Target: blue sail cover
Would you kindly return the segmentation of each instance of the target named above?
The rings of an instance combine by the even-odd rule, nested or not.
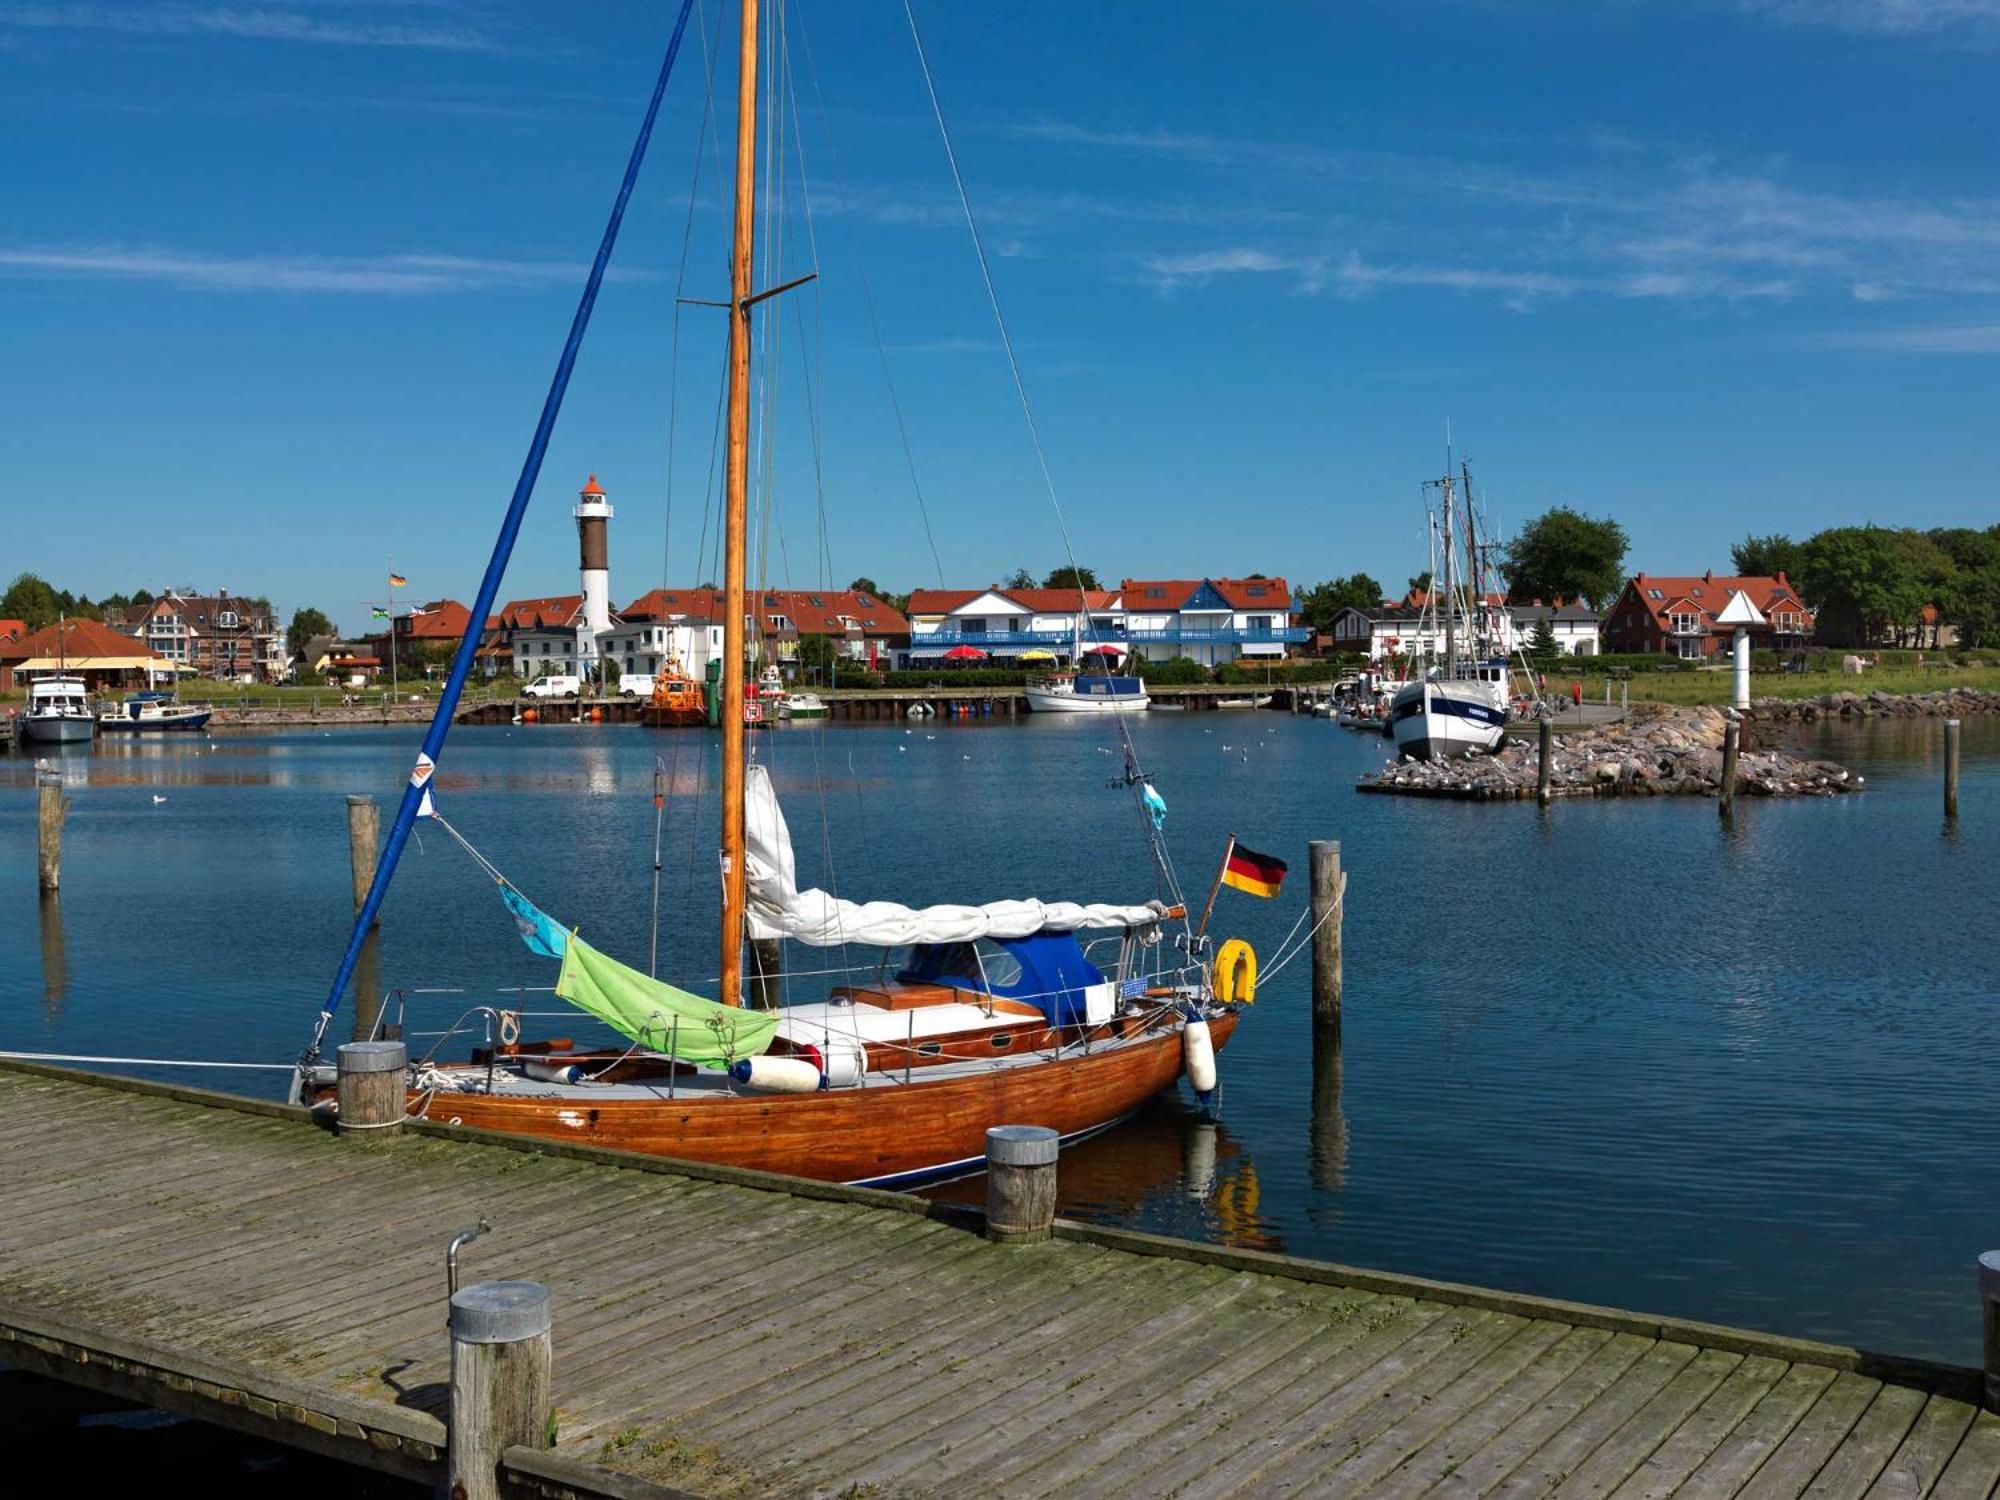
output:
[[[1035,1004],[1055,1026],[1082,1025],[1086,1019],[1085,989],[1106,982],[1102,973],[1084,954],[1074,934],[1045,932],[1021,938],[992,940],[1019,964],[1019,977],[1008,983],[991,982],[991,969],[983,979],[972,943],[923,944],[913,948],[909,965],[897,975],[904,982],[923,982]]]

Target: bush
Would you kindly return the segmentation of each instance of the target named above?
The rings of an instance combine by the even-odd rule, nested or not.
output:
[[[1333,657],[1324,659],[1280,662],[1268,666],[1239,663],[1217,669],[1214,675],[1216,681],[1226,684],[1257,685],[1268,683],[1275,685],[1328,682],[1357,670],[1367,662],[1364,657]]]
[[[1026,670],[1018,668],[966,667],[944,665],[937,667],[881,673],[878,685],[893,688],[937,688],[1013,687],[1024,686],[1030,674]]]
[[[1186,685],[1205,684],[1213,680],[1209,669],[1185,656],[1178,656],[1164,662],[1136,658],[1131,664],[1143,681],[1149,684],[1170,685]]]

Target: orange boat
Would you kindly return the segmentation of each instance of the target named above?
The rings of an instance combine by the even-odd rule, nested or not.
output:
[[[1248,995],[1217,994],[1206,941],[1190,925],[1158,836],[1166,805],[1145,781],[1128,737],[1123,778],[1151,848],[1156,899],[1122,904],[1016,899],[914,907],[799,888],[789,832],[767,773],[745,754],[759,695],[747,692],[746,523],[751,385],[752,237],[755,221],[757,0],[742,0],[724,518],[719,999],[708,999],[622,964],[540,910],[441,816],[430,784],[476,639],[465,637],[297,1078],[296,1093],[320,1110],[336,1110],[335,1075],[319,1051],[414,819],[425,816],[472,852],[503,898],[530,950],[562,963],[555,993],[628,1039],[629,1047],[578,1052],[568,1039],[522,1040],[517,1019],[495,1005],[474,1005],[408,1073],[406,1102],[411,1113],[509,1133],[872,1185],[899,1186],[965,1172],[983,1164],[986,1130],[1000,1124],[1045,1125],[1070,1142],[1114,1125],[1184,1076],[1203,1100],[1216,1088],[1216,1050],[1231,1037]],[[816,949],[881,949],[866,981],[830,987],[823,1000],[762,1009],[745,1005],[745,947],[766,955],[790,941]],[[654,115],[649,113],[473,613],[487,612],[510,551]],[[700,689],[683,676],[657,682],[649,712],[692,711]],[[468,1021],[486,1033],[464,1057],[444,1055]],[[688,15],[685,6],[653,99],[655,113]]]
[[[683,671],[678,660],[670,657],[663,663],[654,679],[650,700],[642,710],[641,721],[650,727],[692,727],[705,725],[707,721],[705,696],[701,685]]]

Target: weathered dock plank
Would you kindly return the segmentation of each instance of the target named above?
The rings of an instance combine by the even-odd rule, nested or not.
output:
[[[2000,1419],[1974,1409],[1975,1373],[1752,1333],[1066,1223],[1041,1246],[988,1245],[964,1209],[743,1173],[454,1135],[436,1126],[374,1148],[337,1140],[287,1109],[125,1082],[102,1086],[44,1069],[0,1068],[0,1359],[428,1483],[440,1474],[449,1350],[443,1321],[445,1239],[484,1216],[495,1228],[464,1254],[463,1276],[540,1279],[556,1291],[554,1449],[508,1452],[509,1491],[523,1495],[777,1494],[1565,1496],[1989,1496],[2000,1477]]]

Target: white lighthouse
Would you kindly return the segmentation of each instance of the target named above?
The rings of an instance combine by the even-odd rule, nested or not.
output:
[[[598,656],[600,636],[612,626],[609,604],[608,522],[614,511],[593,473],[581,491],[574,513],[579,533],[582,606],[582,617],[579,627],[579,657],[593,664]]]

